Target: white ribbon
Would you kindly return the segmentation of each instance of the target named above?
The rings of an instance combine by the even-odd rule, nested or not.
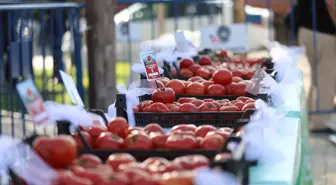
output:
[[[51,185],[54,178],[56,177],[57,173],[47,164],[27,145],[22,143],[18,140],[7,136],[0,136],[0,168],[2,175],[6,175],[9,168],[13,170],[15,174],[24,180],[29,184],[42,185]]]
[[[132,85],[131,83],[128,89],[127,89],[126,85],[118,85],[117,88],[118,92],[126,95],[126,106],[128,119],[128,123],[132,126],[135,126],[135,121],[133,109],[136,106],[140,103],[139,100],[139,96],[145,95],[148,94],[152,94],[154,90],[153,88],[140,88],[136,83],[132,83]]]
[[[208,169],[201,169],[197,171],[194,180],[194,184],[197,185],[208,185],[210,181],[211,183],[211,185],[239,185],[239,182],[236,176],[228,172],[225,172]]]

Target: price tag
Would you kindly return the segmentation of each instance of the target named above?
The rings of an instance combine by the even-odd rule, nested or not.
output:
[[[63,82],[71,100],[71,102],[72,102],[83,107],[85,107],[85,106],[82,99],[81,98],[77,89],[74,81],[72,77],[61,70],[60,71],[60,72]]]
[[[153,52],[148,44],[148,42],[144,42],[142,43],[141,44],[141,49],[140,58],[143,65],[144,65],[147,78],[147,80],[154,80],[160,78],[159,68],[157,63],[154,51]]]
[[[28,113],[29,113],[33,120],[33,122],[40,125],[45,124],[48,122],[49,118],[48,114],[45,109],[44,102],[36,87],[31,79],[20,83],[18,83],[16,87],[20,97],[23,102],[26,109]]]

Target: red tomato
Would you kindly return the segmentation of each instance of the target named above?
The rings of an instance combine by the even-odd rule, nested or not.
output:
[[[130,181],[127,176],[123,173],[117,172],[118,173],[109,174],[104,180],[102,184],[103,185],[129,185]]]
[[[188,135],[195,137],[196,136],[195,132],[188,130],[172,130],[168,133],[171,135],[179,135],[183,136]]]
[[[210,81],[205,81],[201,83],[203,84],[206,91],[207,94],[207,91],[208,87],[214,84],[214,82]]]
[[[129,127],[128,129],[128,133],[137,132],[144,132],[143,128],[141,127]]]
[[[138,170],[142,171],[146,173],[150,173],[150,172],[146,167],[146,166],[141,163],[139,163],[133,162],[135,163],[122,164],[119,166],[117,171],[121,172],[125,170],[126,169]]]
[[[214,85],[210,85],[207,90],[207,94],[209,95],[216,96],[225,95],[225,87],[221,85],[217,84],[212,84]]]
[[[152,97],[153,102],[169,103],[173,103],[175,100],[175,93],[173,89],[171,88],[159,88],[157,89],[153,92]]]
[[[79,155],[81,156],[75,160],[74,164],[80,165],[81,167],[88,168],[94,168],[98,166],[100,164],[102,164],[102,160],[98,157],[92,154],[81,154],[83,155]]]
[[[184,94],[185,92],[185,84],[181,81],[176,79],[172,79],[174,80],[170,80],[167,84],[166,87],[168,87],[172,89],[175,93],[176,94]]]
[[[88,132],[94,141],[101,133],[106,131],[106,129],[99,125],[94,125],[91,127],[89,127]]]
[[[161,82],[165,85],[166,85],[170,79],[166,77],[162,77],[156,80],[162,81]]]
[[[143,176],[137,175],[139,176],[135,176],[132,178],[132,182],[131,185],[158,185],[160,184],[149,175],[141,175]]]
[[[103,174],[101,171],[93,169],[88,169],[84,171],[78,171],[74,172],[74,175],[78,177],[83,178],[92,182],[93,185],[100,184],[102,184],[104,179]],[[110,174],[113,172],[109,173]]]
[[[196,82],[204,80],[202,77],[196,76],[194,76],[190,78],[187,80],[190,82]]]
[[[249,93],[245,91],[247,85],[245,85],[247,84],[243,82],[239,82],[238,84],[237,82],[235,89],[233,89],[233,93],[234,95],[245,96]]]
[[[190,84],[186,87],[186,94],[195,95],[204,95],[205,93],[205,89],[203,84],[196,82],[194,82]]]
[[[196,98],[182,97],[180,98],[179,98],[177,102],[181,104],[188,103],[189,103],[195,99]]]
[[[129,126],[126,119],[122,117],[116,117],[109,121],[108,126],[108,131],[121,137],[124,138],[128,135],[128,128]]]
[[[232,105],[238,102],[243,102],[240,100],[231,100],[230,102]]]
[[[180,62],[180,69],[188,68],[194,64],[194,61],[191,59],[182,59]]]
[[[178,157],[173,160],[173,162],[178,164],[182,166],[184,170],[193,170],[202,167],[208,167],[209,165],[209,159],[202,155],[195,154],[193,155],[189,155]]]
[[[198,60],[199,65],[211,65],[212,64],[212,60],[207,56],[202,56],[201,58],[200,56],[199,62]]]
[[[243,108],[242,107],[242,111],[251,110],[255,109],[255,104],[256,103],[253,102],[245,104]]]
[[[196,73],[197,70],[201,68],[202,67],[198,64],[193,64],[193,65],[188,68],[188,69],[194,73]]]
[[[156,81],[157,88],[164,88],[166,86],[161,82],[163,81],[157,80]]]
[[[212,102],[204,102],[201,106],[200,104],[199,110],[202,112],[216,112],[217,110],[216,104],[215,106]]]
[[[69,170],[72,172],[83,171],[85,171],[85,168],[77,164],[75,164],[71,165],[68,169]]]
[[[150,133],[150,138],[152,141],[154,148],[158,149],[162,149],[165,148],[165,144],[168,137],[168,135],[161,133]]]
[[[99,135],[99,136],[96,140],[94,146],[94,148],[99,149],[121,149],[123,146],[124,140],[120,137],[119,136],[114,134],[110,132],[104,132]]]
[[[46,162],[50,165],[55,168],[65,168],[71,165],[73,161],[76,158],[77,154],[77,149],[75,140],[70,136],[60,135],[62,136],[52,137],[40,137],[35,140],[33,144],[33,148],[38,155]]]
[[[230,105],[232,106],[228,105],[230,106],[224,106],[220,107],[219,111],[222,112],[229,112],[234,111],[232,112],[236,111],[240,111],[240,108],[236,107],[238,106]]]
[[[177,130],[188,131],[196,132],[197,127],[195,125],[191,124],[179,124],[181,125],[176,125],[173,127],[172,127],[171,131]]]
[[[185,87],[186,87],[193,82],[187,81],[183,81],[184,85],[185,83]]]
[[[180,107],[175,104],[167,103],[169,104],[165,104],[166,106],[169,110],[169,112],[178,112],[179,108]]]
[[[167,160],[167,159],[159,157],[151,157],[144,161],[143,163],[151,172],[152,173],[157,173],[161,174],[169,172],[177,171],[182,169],[182,167]]]
[[[218,135],[209,135],[211,136],[206,136],[201,143],[201,145],[200,143],[202,149],[209,150],[218,150],[222,148],[224,144],[224,142],[225,142],[223,137]]]
[[[242,78],[243,76],[243,72],[239,70],[232,70],[232,75],[233,77],[237,77]]]
[[[94,185],[91,181],[87,179],[82,177],[78,177],[73,174],[72,172],[68,171],[64,171],[59,173],[58,173],[56,177],[53,181],[52,184],[55,185],[66,185],[70,184],[75,185]]]
[[[232,78],[232,82],[238,83],[242,81],[243,81],[243,79],[239,77],[236,77],[236,76]]]
[[[220,108],[221,104],[219,102],[215,101],[212,101],[214,102],[210,102],[216,106],[217,110]]]
[[[129,149],[147,150],[153,148],[153,144],[149,137],[148,136],[144,134],[139,133],[137,134],[131,134],[125,139],[124,143],[126,148]]]
[[[215,131],[217,130],[216,127],[215,127],[211,125],[203,125],[198,127],[197,126],[196,132],[196,136],[201,137],[202,137],[202,138],[206,136],[207,133],[211,131]]]
[[[151,100],[146,100],[142,102],[138,105],[138,106],[141,112],[145,110],[144,109],[152,104],[154,102]]]
[[[208,136],[216,135],[221,136],[224,140],[225,142],[227,140],[230,135],[231,134],[227,132],[215,131],[210,131],[210,133],[209,131],[205,137],[210,137]]]
[[[210,71],[204,68],[199,68],[195,73],[196,76],[199,76],[205,79],[207,79],[211,77],[211,73],[209,72]]]
[[[233,82],[230,84],[225,86],[226,91],[226,95],[234,95],[234,90],[236,89],[237,85],[237,84]]]
[[[225,86],[231,83],[232,81],[232,74],[229,70],[225,69],[222,69],[218,70],[214,73],[213,74],[212,78],[215,84],[220,84],[224,86]]]
[[[166,148],[169,149],[180,149],[182,150],[193,149],[197,148],[197,141],[195,137],[188,135],[183,136],[181,135],[170,135],[167,139],[166,144]]]
[[[180,75],[183,77],[191,77],[195,74],[193,72],[188,69],[180,69]]]
[[[249,100],[254,100],[250,98],[245,96],[241,96],[239,97],[235,100],[239,100],[245,103]]]
[[[114,153],[116,154],[111,154],[105,162],[107,164],[113,168],[111,169],[117,170],[120,165],[123,164],[136,163],[136,159],[131,155],[127,153]]]
[[[164,132],[163,128],[158,124],[156,123],[151,123],[149,124],[144,127],[144,131],[148,134],[152,133],[153,132],[165,133]]]
[[[194,173],[191,171],[182,171],[180,172],[174,172],[165,174],[162,178],[160,185],[193,185],[194,183]]]
[[[242,102],[238,102],[234,103],[234,106],[238,107],[241,111],[242,109],[243,108],[245,104]]]
[[[148,111],[151,112],[169,112],[169,110],[166,105],[160,102],[157,102],[152,104],[148,107]]]
[[[244,103],[251,103],[256,101],[253,99],[249,99],[251,100],[248,100]]]
[[[80,131],[82,135],[83,135],[85,140],[86,140],[90,147],[92,147],[93,143],[93,140],[89,133],[85,131]],[[72,135],[72,136],[75,140],[78,148],[82,149],[83,147],[84,149],[84,145],[82,141],[77,133],[73,134]]]
[[[252,70],[245,72],[244,74],[244,78],[247,79],[251,79],[253,77],[254,73],[254,71],[250,71]]]
[[[214,102],[216,100],[209,98],[207,98],[202,100],[205,102]]]
[[[171,68],[170,71],[171,75],[174,77],[178,76],[177,70],[175,68]]]
[[[199,110],[194,104],[190,103],[185,103],[181,105],[179,109],[179,112],[198,112]]]
[[[133,112],[141,112],[140,109],[141,108],[135,107],[133,108]]]
[[[198,107],[204,103],[204,101],[202,100],[196,99],[192,101],[191,102],[191,103]]]
[[[214,158],[214,161],[226,161],[230,159],[232,159],[232,154],[230,153],[219,153],[221,154],[217,154]]]

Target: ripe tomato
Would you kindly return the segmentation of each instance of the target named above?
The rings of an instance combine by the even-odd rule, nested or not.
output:
[[[199,65],[211,65],[212,64],[212,60],[207,56],[202,56],[201,58],[200,56],[199,62],[198,60]]]
[[[190,103],[185,103],[181,105],[179,109],[179,112],[198,112],[199,110],[194,104]]]
[[[88,132],[94,141],[101,133],[106,131],[106,129],[99,125],[94,125],[90,127],[89,126]]]
[[[230,106],[224,106],[220,107],[219,111],[222,112],[229,112],[234,111],[232,112],[236,111],[240,111],[240,107],[239,109],[238,107],[233,105],[228,105]]]
[[[182,167],[167,160],[167,159],[159,157],[151,157],[144,161],[143,163],[150,171],[150,172],[155,174],[157,173],[161,174],[169,172],[177,171],[182,169]]]
[[[160,102],[155,102],[157,103],[154,103],[148,107],[148,111],[151,112],[169,112],[169,110],[166,105]]]
[[[221,104],[219,102],[215,101],[212,101],[214,102],[210,102],[216,106],[217,110],[220,108]]]
[[[188,69],[183,69],[185,68],[181,69],[180,70],[180,75],[183,77],[191,77],[195,74],[193,72]]]
[[[85,131],[80,131],[84,138],[86,140],[90,147],[92,147],[93,143],[93,140],[89,133]],[[72,136],[76,142],[78,148],[80,149],[84,148],[84,145],[82,141],[77,133],[73,134],[72,135]]]
[[[214,158],[214,161],[226,161],[230,159],[232,159],[232,154],[230,153],[219,153],[221,154],[217,154]]]
[[[188,68],[194,64],[194,61],[191,59],[185,58],[187,59],[182,59],[180,62],[180,69]]]
[[[197,70],[201,68],[202,67],[198,64],[193,64],[193,65],[188,68],[188,69],[194,73],[196,73]]]
[[[253,77],[254,73],[254,71],[250,70],[248,71],[246,71],[243,76],[245,79],[251,79]]]
[[[150,173],[150,170],[146,168],[146,166],[141,163],[130,163],[126,164],[122,164],[119,166],[117,171],[122,172],[126,170],[127,169],[135,170],[139,171],[138,170],[146,173]]]
[[[236,77],[236,76],[232,78],[232,82],[238,83],[242,81],[243,81],[243,79],[239,77]]]
[[[238,107],[241,111],[242,109],[245,104],[242,102],[237,102],[233,104],[235,105],[234,106]]]
[[[108,126],[108,131],[121,137],[124,138],[128,135],[128,128],[129,126],[126,119],[122,117],[116,117],[109,121]]]
[[[217,84],[212,84],[214,85],[210,85],[207,90],[207,93],[208,95],[217,96],[225,95],[225,87],[221,85]]]
[[[186,87],[186,94],[195,95],[204,95],[205,93],[205,89],[203,84],[196,82],[194,82],[190,84]]]
[[[253,100],[253,99],[245,96],[241,96],[239,97],[235,100],[239,100],[245,103],[249,100]]]
[[[200,104],[199,110],[202,112],[216,112],[217,110],[216,104],[215,106],[213,103],[209,102],[204,102],[201,106]]]
[[[169,111],[170,112],[178,112],[179,108],[180,107],[175,104],[167,103],[169,104],[165,104]]]
[[[184,85],[185,83],[185,87],[186,87],[193,82],[187,81],[183,81]]]
[[[225,69],[222,69],[218,70],[214,73],[213,74],[212,78],[215,84],[220,84],[224,86],[225,86],[231,83],[232,81],[232,74],[229,70]]]
[[[168,137],[169,136],[163,133],[155,133],[151,132],[149,136],[153,144],[153,147],[158,149],[162,149],[165,148],[165,144]]]
[[[191,103],[198,107],[204,103],[204,101],[202,100],[196,99],[190,102]]]
[[[198,127],[197,126],[196,132],[196,136],[198,137],[202,137],[202,138],[206,136],[207,133],[211,131],[215,131],[217,130],[216,127],[215,127],[211,125],[203,125]]]
[[[177,70],[175,68],[171,68],[170,71],[171,75],[174,77],[178,76]]]
[[[131,149],[146,150],[151,149],[153,148],[153,144],[149,137],[147,135],[139,133],[137,134],[132,133],[134,134],[131,134],[126,138],[124,142],[125,146],[127,149]]]
[[[123,173],[117,172],[118,173],[109,174],[104,180],[102,184],[103,185],[129,185],[130,181],[127,176]]]
[[[196,132],[197,127],[195,125],[191,124],[179,124],[181,125],[176,125],[173,127],[172,127],[171,131],[177,130],[188,131]]]
[[[71,165],[68,169],[69,170],[72,172],[83,171],[85,171],[85,168],[77,164],[75,164]]]
[[[50,165],[55,168],[65,168],[71,165],[74,159],[76,158],[77,154],[77,149],[75,140],[70,136],[60,135],[61,136],[53,137],[40,137],[35,140],[33,144],[33,148],[38,155],[46,162]]]
[[[246,83],[242,82],[238,82],[240,83],[237,83],[235,89],[233,89],[233,95],[244,96],[245,96],[249,93],[245,91],[246,87],[247,87]]]
[[[231,105],[233,105],[238,102],[243,102],[240,100],[232,100],[230,101]]]
[[[239,70],[232,70],[232,75],[233,77],[237,77],[242,78],[243,76],[243,72]]]
[[[206,136],[204,137],[210,137],[208,136],[216,135],[221,136],[224,140],[225,142],[227,140],[230,135],[231,134],[227,132],[217,131],[219,130],[215,131],[212,131],[208,132]]]
[[[162,77],[156,80],[162,81],[161,82],[165,85],[166,85],[170,79],[166,77]]]
[[[211,73],[209,72],[210,71],[204,68],[199,68],[195,73],[196,76],[199,76],[205,79],[207,79],[211,77]]]
[[[196,98],[182,97],[180,98],[179,98],[177,102],[181,104],[188,103],[189,103],[195,99]]]
[[[244,103],[250,103],[254,102],[255,104],[255,100],[253,99],[249,99],[251,100],[248,100]]]
[[[160,185],[193,185],[194,183],[194,173],[191,171],[182,171],[180,172],[174,172],[165,174],[162,178]]]
[[[194,132],[190,130],[172,130],[168,133],[171,135],[179,135],[183,136],[188,135],[195,137],[196,136],[195,132]]]
[[[128,133],[137,132],[145,132],[143,128],[141,127],[131,127],[131,125],[128,129]]]
[[[195,154],[193,155],[189,155],[178,157],[173,160],[174,163],[180,164],[183,168],[185,170],[193,170],[202,167],[208,167],[209,165],[209,159],[202,155]]]
[[[114,153],[116,154],[111,154],[105,162],[105,164],[107,164],[112,167],[112,169],[116,171],[121,164],[123,164],[136,163],[136,159],[131,155],[127,153]]]
[[[140,112],[144,111],[144,109],[152,104],[154,102],[151,100],[146,100],[142,102],[138,105],[138,106],[140,110]]]
[[[211,98],[207,98],[202,100],[205,102],[214,102],[215,100]]]
[[[148,158],[144,161],[141,163],[146,167],[147,167],[151,165],[155,165],[168,164],[169,162],[166,158],[160,157],[150,157]]]
[[[141,108],[135,107],[133,107],[133,112],[141,112],[140,109]]]
[[[196,82],[204,80],[202,77],[196,76],[194,76],[190,78],[187,80],[190,82]]]
[[[174,80],[170,80],[167,84],[166,87],[171,88],[175,93],[176,94],[184,94],[185,92],[185,84],[181,81],[176,79],[172,79]],[[174,100],[175,102],[175,99]]]
[[[103,173],[102,175],[101,171],[96,170],[92,169],[88,169],[84,171],[78,171],[74,172],[74,175],[77,177],[83,178],[92,182],[93,185],[100,184],[104,183],[103,182],[103,178],[104,180]]]
[[[74,164],[76,164],[82,167],[87,168],[94,168],[98,166],[100,164],[102,164],[102,160],[98,157],[92,154],[81,154],[83,155],[79,155],[81,156],[75,160]]]
[[[94,146],[94,148],[99,149],[121,149],[123,146],[124,140],[120,137],[117,135],[113,134],[110,132],[104,132],[100,134],[96,140]]]
[[[255,109],[255,104],[256,103],[253,102],[245,104],[243,108],[242,107],[242,111],[251,110]]]
[[[200,143],[202,149],[209,150],[218,150],[222,148],[224,144],[224,142],[225,142],[223,137],[218,135],[209,135],[211,136],[206,136],[201,143],[201,145]]]
[[[152,95],[152,98],[153,102],[169,103],[173,103],[175,100],[175,93],[173,89],[168,87],[169,88],[159,88],[154,91]]]
[[[208,87],[214,84],[214,82],[210,81],[205,81],[201,83],[203,84],[206,91],[207,94],[207,91]]]
[[[170,135],[167,139],[166,144],[166,148],[169,149],[182,149],[180,150],[189,149],[193,149],[197,148],[197,141],[195,137],[188,135]]]
[[[152,133],[153,132],[165,133],[164,132],[163,128],[158,124],[156,123],[151,123],[149,124],[144,127],[144,131],[148,134]]]
[[[237,85],[235,82],[233,82],[230,84],[225,86],[226,91],[226,95],[234,95],[234,90],[236,89]]]
[[[159,185],[158,182],[149,175],[148,174],[146,175],[139,175],[135,176],[132,178],[132,182],[131,185]]]
[[[53,181],[52,184],[55,185],[65,185],[69,184],[78,185],[93,185],[93,183],[89,180],[85,178],[75,176],[71,171],[69,171],[65,170],[65,171],[58,173],[56,177]]]
[[[158,88],[164,88],[165,86],[160,80],[156,80],[157,89]]]

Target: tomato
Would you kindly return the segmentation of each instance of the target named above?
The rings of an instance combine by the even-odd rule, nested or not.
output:
[[[215,101],[212,101],[214,102],[210,102],[216,106],[217,110],[220,108],[221,104],[219,102]]]
[[[168,87],[169,88],[159,88],[154,91],[152,95],[152,98],[153,102],[169,103],[173,103],[175,100],[175,93],[173,89]]]
[[[136,175],[138,176],[134,176],[132,179],[132,181],[131,185],[158,185],[160,184],[149,175]]]
[[[242,82],[238,82],[240,83],[237,83],[235,89],[233,89],[233,95],[245,96],[249,93],[245,91],[246,87],[247,87],[246,83]]]
[[[117,172],[118,173],[109,174],[104,180],[102,184],[103,185],[129,185],[130,181],[127,176],[123,173]]]
[[[193,64],[193,65],[188,68],[188,69],[194,73],[196,73],[197,70],[201,68],[202,67],[198,64]]]
[[[239,83],[239,82],[243,81],[243,79],[239,77],[233,77],[232,80],[232,82]]]
[[[141,108],[135,107],[133,108],[133,112],[141,112],[140,109]]]
[[[189,155],[178,157],[173,160],[174,163],[180,164],[183,168],[183,169],[188,170],[193,170],[202,167],[208,167],[209,165],[209,159],[202,155],[195,154],[193,155]]]
[[[166,86],[163,84],[164,83],[159,80],[155,80],[157,88],[163,88]]]
[[[205,86],[204,87],[207,94],[207,91],[208,87],[214,84],[214,82],[210,81],[205,81],[201,83]]]
[[[122,172],[126,169],[129,169],[142,171],[146,173],[150,173],[150,170],[146,168],[146,166],[141,163],[133,162],[135,163],[122,164],[119,166],[117,171]]]
[[[211,73],[209,72],[210,71],[204,68],[199,68],[195,73],[196,76],[199,76],[205,79],[207,79],[211,77]]]
[[[100,172],[102,171],[95,170],[89,169],[91,170],[79,171],[74,172],[74,174],[76,177],[85,178],[83,179],[91,181],[93,185],[103,184],[102,183],[104,178],[102,173]]]
[[[207,90],[207,93],[208,95],[217,96],[225,95],[225,87],[221,85],[217,84],[212,84],[214,85],[210,85]]]
[[[225,69],[221,69],[219,70],[218,70],[214,73],[213,74],[212,78],[215,84],[219,84],[225,86],[231,83],[232,81],[232,74],[229,70]]]
[[[166,148],[169,149],[182,149],[180,150],[189,149],[193,149],[197,148],[197,141],[195,137],[188,135],[170,135],[167,139],[166,144]]]
[[[152,133],[153,132],[165,133],[164,132],[163,128],[158,124],[156,123],[151,123],[149,124],[144,127],[144,131],[148,134]]]
[[[232,154],[230,153],[219,153],[221,154],[217,154],[214,158],[214,161],[226,161],[230,159],[232,159]]]
[[[121,149],[123,146],[124,140],[120,137],[117,135],[113,134],[110,132],[104,132],[99,135],[99,136],[96,140],[94,146],[94,148],[99,149]]]
[[[243,76],[243,72],[239,70],[232,70],[232,75],[233,77],[237,77],[242,78]]]
[[[205,89],[203,84],[196,82],[194,82],[190,84],[186,87],[186,94],[195,95],[204,95],[205,93]]]
[[[199,150],[200,146],[201,141],[202,143],[203,138],[201,137],[196,137],[197,143],[197,147]]]
[[[196,136],[195,132],[194,132],[190,130],[172,130],[168,133],[171,135],[179,135],[183,136],[188,135],[195,137]]]
[[[210,131],[210,133],[209,131],[205,137],[210,137],[208,136],[216,135],[221,136],[224,140],[225,142],[227,140],[231,133],[219,131]]]
[[[94,125],[90,127],[89,126],[88,132],[91,136],[94,141],[101,133],[106,131],[106,129],[99,125]]]
[[[143,128],[141,127],[129,127],[128,129],[128,133],[139,132],[145,132]]]
[[[169,104],[165,104],[169,111],[170,112],[178,112],[179,108],[180,107],[175,104],[167,103]]]
[[[198,127],[197,126],[196,132],[196,136],[201,137],[202,137],[202,138],[206,136],[207,133],[211,131],[215,131],[217,130],[216,127],[215,127],[211,125],[203,125]]]
[[[182,59],[180,62],[180,69],[188,68],[194,64],[194,61],[191,59],[185,58],[187,59]]]
[[[201,148],[207,150],[218,150],[222,148],[224,144],[224,142],[225,142],[223,137],[218,135],[209,135],[211,136],[206,136],[202,141],[200,144]]]
[[[146,159],[143,163],[151,172],[152,173],[159,173],[161,174],[174,171],[181,170],[182,168],[182,167],[167,160],[167,159],[160,157],[153,157]]]
[[[215,100],[211,98],[207,98],[202,100],[205,102],[214,102]]]
[[[80,131],[82,135],[89,145],[91,148],[93,144],[93,140],[89,133],[85,131]],[[77,133],[73,134],[72,135],[72,136],[76,142],[78,148],[82,149],[83,147],[84,149],[84,145],[82,141]]]
[[[185,83],[185,87],[186,87],[193,82],[187,81],[183,81],[184,85]]]
[[[242,109],[245,104],[242,102],[237,102],[233,104],[235,105],[234,106],[238,107],[241,111]]]
[[[234,105],[235,103],[242,102],[241,100],[232,100],[230,101],[231,105]]]
[[[192,101],[191,102],[191,103],[198,107],[204,103],[204,101],[202,100],[196,99]]]
[[[71,172],[85,171],[85,168],[80,165],[76,164],[74,164],[72,165],[68,168]]]
[[[171,68],[170,71],[171,75],[174,77],[178,76],[177,70],[175,68]]]
[[[105,162],[107,164],[113,168],[111,169],[117,170],[119,166],[123,164],[136,163],[136,159],[131,155],[127,153],[114,153],[116,154],[111,154]]]
[[[234,90],[236,89],[237,85],[238,84],[233,82],[230,84],[225,86],[226,91],[226,95],[234,95]]]
[[[46,162],[50,165],[55,168],[65,168],[71,165],[77,154],[77,149],[75,140],[70,136],[60,135],[61,136],[53,137],[39,137],[35,140],[33,144],[33,148],[40,157]]]
[[[199,110],[194,104],[190,103],[185,103],[181,105],[179,109],[179,112],[198,112]]]
[[[211,65],[212,64],[212,60],[207,56],[202,56],[201,58],[200,56],[199,62],[198,60],[199,65]]]
[[[148,112],[169,112],[169,110],[166,105],[160,102],[155,102],[157,103],[154,103],[148,107]]]
[[[193,185],[194,183],[194,173],[191,171],[183,171],[181,172],[174,172],[165,174],[162,178],[160,185]]]
[[[167,84],[166,87],[171,88],[175,93],[176,94],[184,94],[185,92],[185,84],[181,81],[176,79],[172,79],[174,80],[170,80]]]
[[[253,100],[253,99],[245,96],[241,96],[239,97],[235,100],[239,100],[245,103],[249,100]]]
[[[188,81],[191,82],[196,82],[204,80],[203,78],[198,76],[196,76],[189,78]]]
[[[250,70],[248,72],[247,70],[244,74],[244,78],[247,79],[251,79],[253,77],[254,73],[254,71]]]
[[[222,112],[231,112],[240,111],[240,107],[239,109],[238,107],[233,105],[228,105],[230,106],[224,106],[220,107],[219,111]]]
[[[122,117],[116,117],[109,121],[108,126],[108,131],[121,137],[124,138],[128,135],[128,128],[129,126],[126,119]]]
[[[158,79],[156,79],[164,84],[164,87],[168,82],[170,79],[166,77],[162,77]]]
[[[189,103],[195,99],[196,98],[182,97],[180,98],[179,98],[177,102],[181,104],[188,103]]]
[[[250,103],[245,104],[243,108],[242,107],[242,111],[251,110],[255,109],[255,103],[254,102],[250,102]]]
[[[94,185],[91,181],[85,178],[75,176],[72,172],[68,171],[64,171],[59,173],[58,173],[55,179],[53,180],[52,184],[55,185],[89,185]]]
[[[171,131],[177,130],[188,131],[196,132],[197,127],[195,125],[191,124],[179,124],[181,125],[176,125],[173,127],[172,127]]]
[[[126,148],[129,149],[135,149],[142,150],[151,149],[153,148],[153,144],[149,137],[147,135],[139,133],[137,134],[132,133],[134,134],[130,134],[125,140],[124,143]]]
[[[151,100],[146,100],[142,102],[138,105],[138,106],[140,110],[140,111],[144,111],[144,109],[152,104],[154,102]]]
[[[191,77],[195,74],[193,72],[188,69],[180,69],[180,75],[183,77]]]
[[[100,158],[92,154],[84,154],[80,155],[75,161],[74,164],[80,165],[81,166],[85,168],[94,168],[98,166],[100,164],[102,164],[102,162]]]
[[[206,102],[202,104],[199,108],[200,111],[203,112],[216,112],[217,110],[216,104],[215,106],[214,104],[210,102]]]

